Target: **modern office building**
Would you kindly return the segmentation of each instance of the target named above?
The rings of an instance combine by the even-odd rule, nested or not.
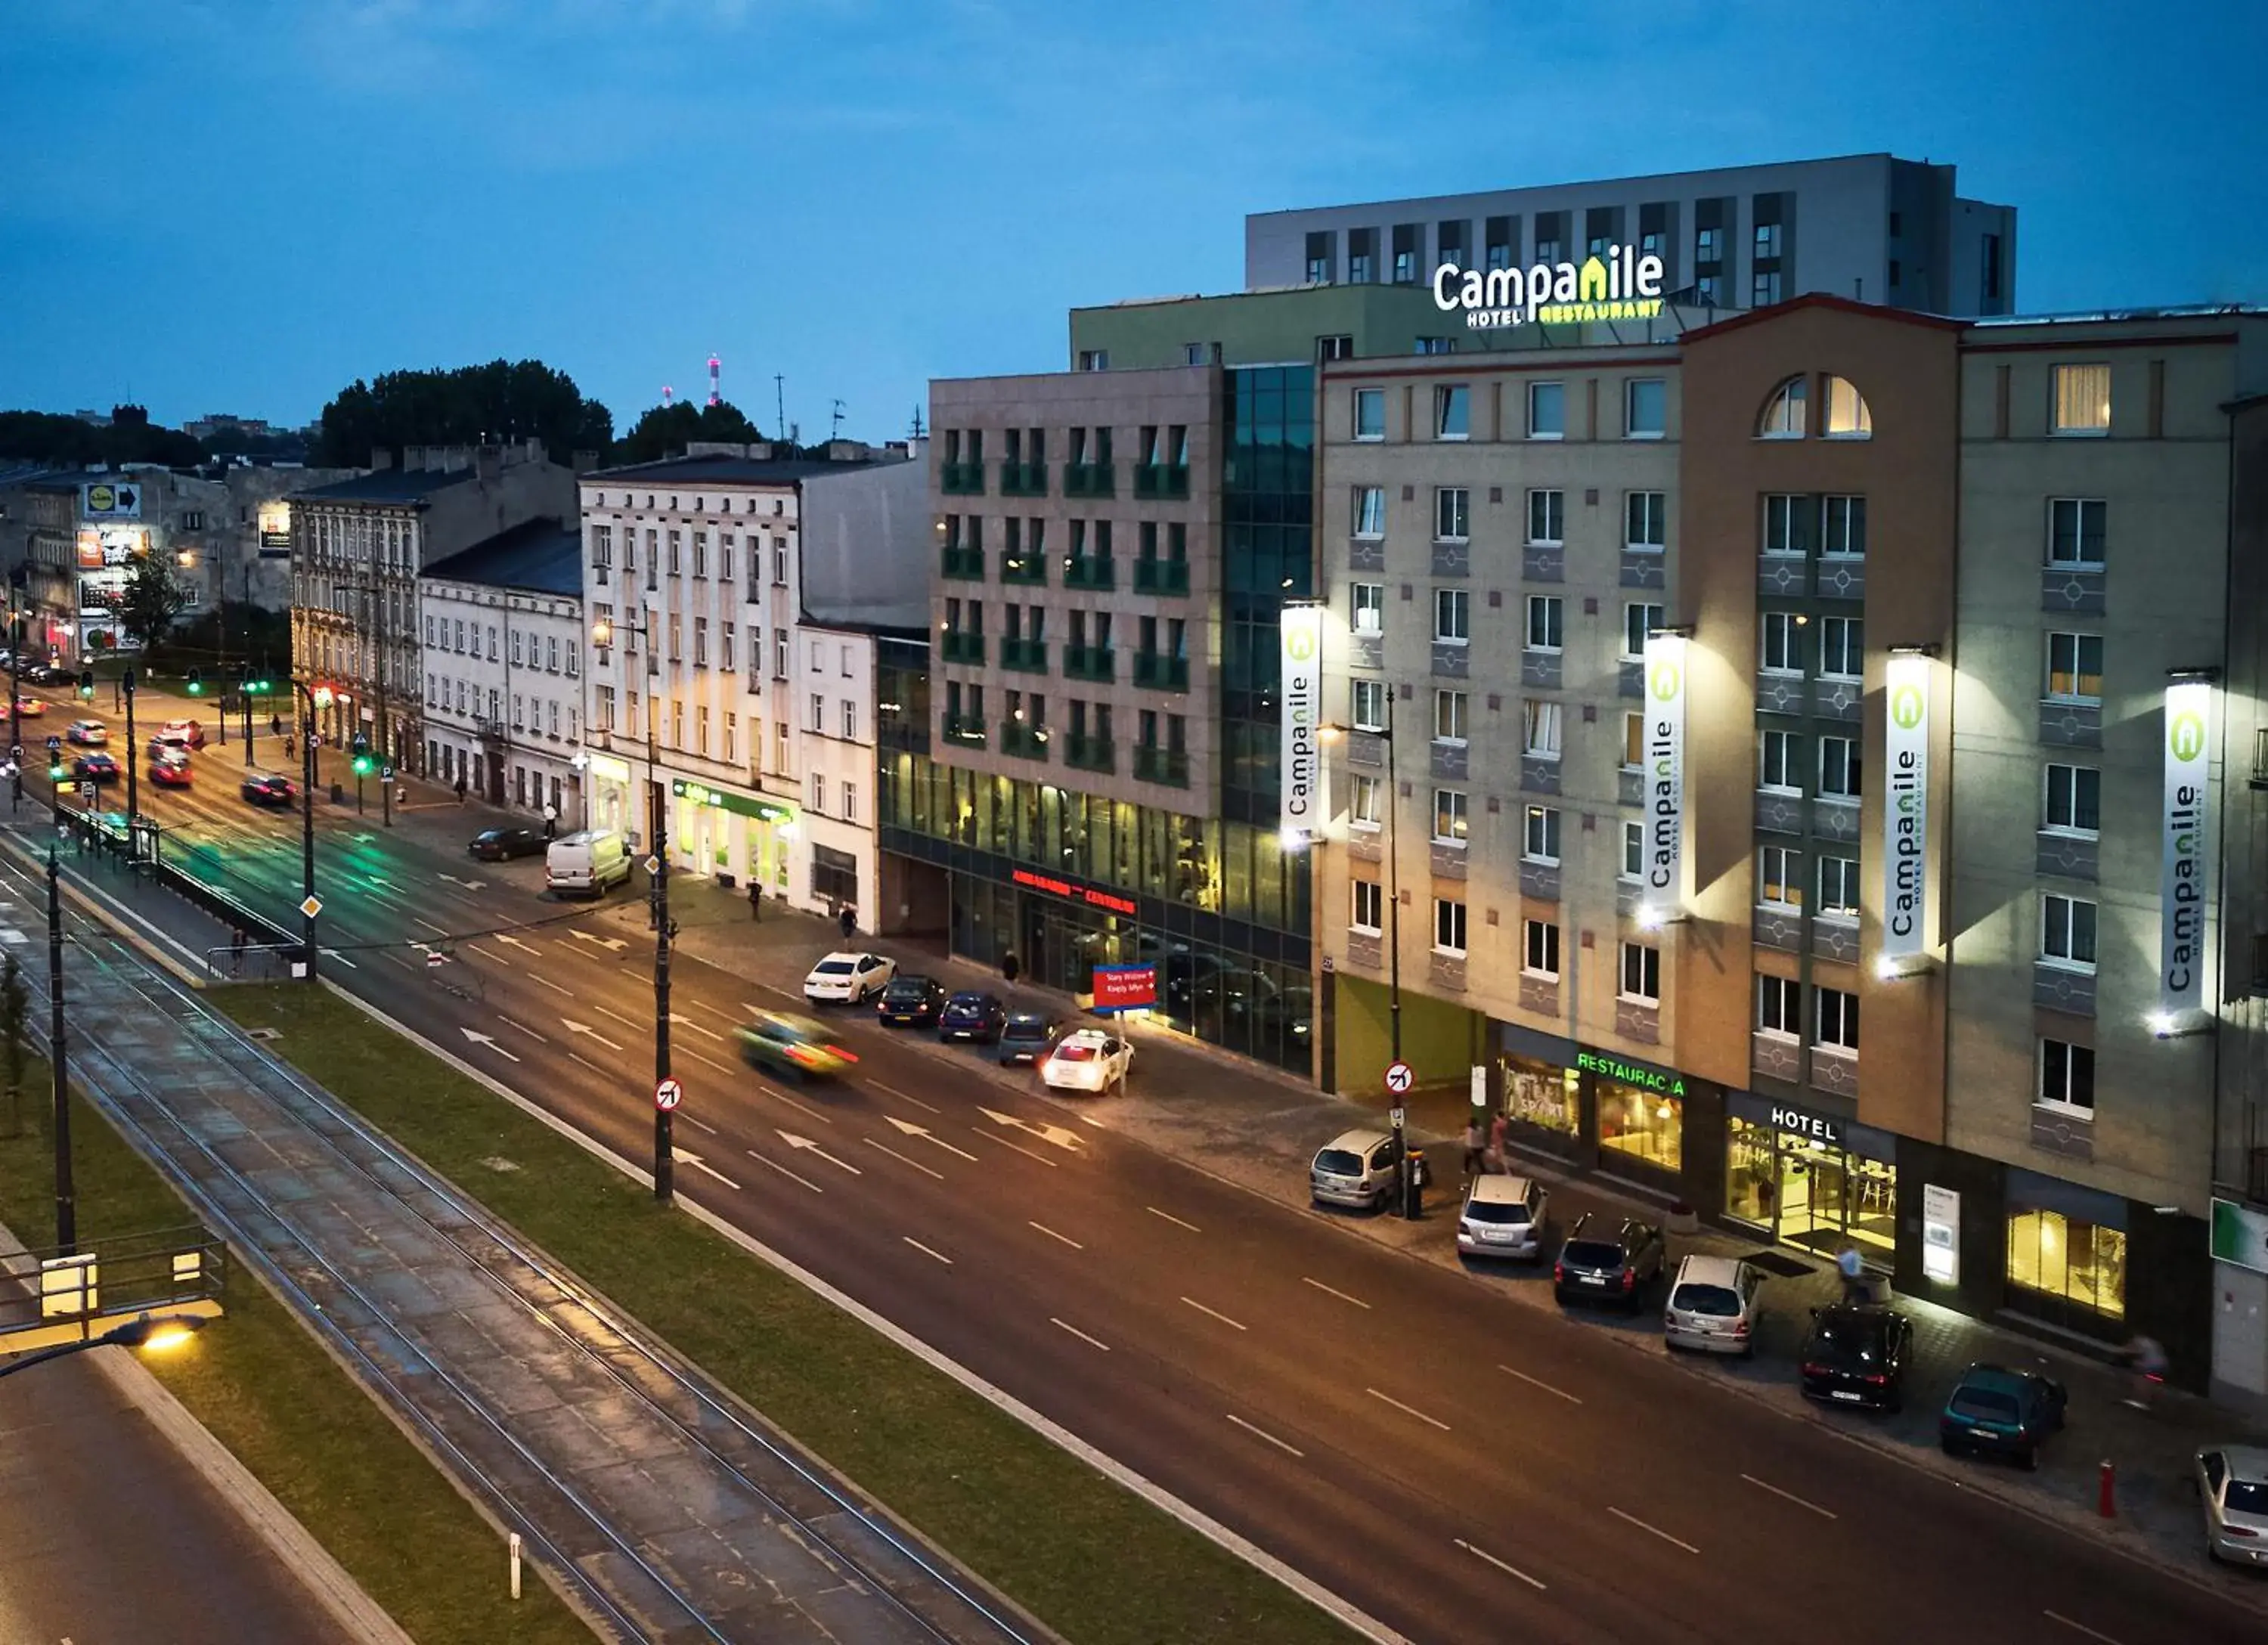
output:
[[[2016,210],[1959,196],[1954,167],[1876,154],[1251,214],[1246,218],[1246,285],[1252,290],[1307,284],[1430,286],[1442,264],[1487,270],[1573,263],[1626,244],[1661,261],[1664,289],[1706,307],[1758,308],[1808,292],[1823,292],[1902,309],[1972,317],[2012,314],[2015,292]]]

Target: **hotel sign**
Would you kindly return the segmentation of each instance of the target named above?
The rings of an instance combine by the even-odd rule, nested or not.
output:
[[[1888,784],[1883,815],[1883,911],[1880,953],[1886,957],[1916,956],[1925,951],[1928,874],[1927,845],[1930,661],[1925,655],[1891,657],[1888,667],[1885,760]]]
[[[1522,325],[1652,319],[1662,311],[1663,260],[1625,245],[1609,248],[1603,257],[1594,252],[1579,266],[1572,262],[1538,262],[1523,270],[1508,268],[1483,270],[1463,269],[1454,262],[1444,262],[1435,271],[1432,285],[1437,306],[1444,312],[1463,311],[1469,328],[1500,328]]]
[[[1684,746],[1685,742],[1687,642],[1683,635],[1656,631],[1646,636],[1643,668],[1646,696],[1642,745],[1646,842],[1642,868],[1647,908],[1665,918],[1680,909],[1683,895],[1683,822],[1685,806]]]
[[[1323,609],[1316,604],[1285,606],[1280,616],[1282,660],[1281,828],[1286,840],[1312,837],[1322,821],[1323,780],[1320,750],[1322,659],[1322,630]]]
[[[2178,1021],[2202,1010],[2209,864],[2206,853],[2210,788],[2211,723],[2213,685],[2205,680],[2181,681],[2167,688],[2164,708],[2160,1011]]]

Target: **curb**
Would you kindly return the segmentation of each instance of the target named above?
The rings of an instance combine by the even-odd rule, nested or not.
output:
[[[63,897],[78,907],[81,912],[106,926],[144,957],[189,988],[202,991],[210,981],[202,967],[188,968],[166,951],[168,948],[195,962],[202,959],[142,915],[91,883],[83,883],[69,874],[58,875]],[[0,843],[28,868],[43,874],[47,867],[36,851],[13,831],[0,832]]]

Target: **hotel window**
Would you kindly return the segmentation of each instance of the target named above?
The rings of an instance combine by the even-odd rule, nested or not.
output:
[[[1856,919],[1859,913],[1859,859],[1837,857],[1822,857],[1819,866],[1819,913]]]
[[[1469,494],[1467,489],[1460,487],[1441,487],[1435,490],[1436,513],[1435,536],[1437,541],[1459,542],[1469,540]]]
[[[1359,441],[1382,441],[1385,437],[1385,392],[1379,388],[1358,388],[1353,391],[1353,419],[1354,439]]]
[[[1815,1005],[1815,1044],[1836,1047],[1856,1053],[1859,1049],[1859,1000],[1857,994],[1818,985],[1813,990]]]
[[[1659,603],[1625,603],[1621,658],[1624,661],[1643,660],[1646,638],[1663,625],[1665,608]]]
[[[1781,611],[1767,611],[1761,614],[1762,637],[1759,671],[1769,674],[1801,675],[1804,667],[1801,638],[1802,621],[1797,614]]]
[[[1765,406],[1758,428],[1758,438],[1781,439],[1803,438],[1808,432],[1808,386],[1805,379],[1798,375],[1781,383]]]
[[[1867,542],[1867,507],[1865,497],[1834,495],[1822,498],[1822,514],[1824,531],[1822,550],[1822,555],[1864,557]]]
[[[1527,974],[1543,978],[1556,980],[1559,974],[1559,927],[1552,922],[1528,919],[1523,921],[1523,970]]]
[[[2047,695],[2050,700],[2100,704],[2103,661],[2103,637],[2067,632],[2051,632],[2047,637]]]
[[[1634,771],[1642,767],[1645,739],[1645,715],[1635,712],[1625,712],[1623,715],[1623,739],[1622,766],[1623,770]]]
[[[1722,231],[1715,226],[1698,229],[1696,237],[1695,259],[1698,264],[1713,264],[1722,262],[1723,248]]]
[[[1767,307],[1780,302],[1781,275],[1776,271],[1756,271],[1752,277],[1752,299],[1750,306],[1756,308]]]
[[[1460,900],[1437,898],[1434,904],[1436,923],[1433,945],[1436,952],[1450,955],[1463,955],[1467,947],[1467,904]]]
[[[1695,284],[1696,299],[1701,306],[1712,308],[1722,305],[1722,282],[1720,277],[1715,274],[1697,275]]]
[[[2095,1054],[2092,1048],[2044,1038],[2040,1043],[2038,1105],[2073,1116],[2092,1119],[2095,1110]]]
[[[1528,699],[1523,704],[1523,754],[1528,757],[1556,760],[1560,757],[1563,716],[1563,706],[1558,702]]]
[[[1351,682],[1351,712],[1354,729],[1368,733],[1381,734],[1387,729],[1387,698],[1385,682],[1374,680],[1355,679]]]
[[[1863,619],[1831,616],[1822,620],[1820,673],[1824,677],[1855,680],[1863,678],[1865,653]]]
[[[1800,908],[1803,898],[1802,857],[1799,850],[1771,845],[1759,849],[1757,901],[1766,905],[1793,910]]]
[[[2053,1311],[2080,1318],[2089,1313],[2116,1320],[2124,1319],[2127,1237],[2124,1231],[2051,1209],[2012,1210],[2007,1221],[2007,1278],[2011,1289],[2054,1299],[2058,1305]],[[2040,1304],[2030,1298],[2011,1298],[2011,1304],[2032,1312]]]
[[[1512,219],[1505,217],[1486,218],[1484,226],[1486,238],[1484,259],[1486,269],[1511,269],[1514,257]]]
[[[1658,1005],[1660,998],[1660,949],[1648,944],[1626,941],[1621,944],[1619,992],[1621,998],[1649,1005]]]
[[[1436,690],[1434,693],[1434,741],[1463,746],[1468,741],[1469,694],[1462,690]]]
[[[1546,237],[1540,237],[1535,243],[1535,262],[1557,264],[1561,260],[1561,242],[1556,234]]]
[[[1435,623],[1433,638],[1437,643],[1464,645],[1469,643],[1469,593],[1462,589],[1441,588],[1435,591]]]
[[[1661,380],[1631,380],[1625,384],[1625,438],[1632,439],[1660,439],[1666,434],[1666,383]]]
[[[2051,893],[2043,895],[2040,947],[2040,958],[2056,964],[2092,972],[2096,963],[2096,905],[2093,903]]]
[[[1355,634],[1373,637],[1383,635],[1383,584],[1364,582],[1351,584],[1352,631]]]
[[[2096,769],[2055,763],[2046,766],[2043,824],[2046,829],[2092,837],[2099,833],[2101,772]]]
[[[1625,547],[1633,552],[1660,552],[1666,547],[1666,494],[1659,491],[1633,491],[1625,494]]]
[[[2050,502],[2050,527],[2047,564],[2051,566],[2099,569],[2104,564],[2107,532],[2107,503],[2102,499],[2053,498]]]
[[[1800,1006],[1801,985],[1794,979],[1761,974],[1757,978],[1756,1027],[1760,1033],[1777,1038],[1793,1041],[1800,1039],[1802,1020]]]
[[[1528,595],[1526,599],[1525,646],[1529,651],[1560,652],[1564,643],[1564,600],[1557,595]]]
[[[1528,394],[1528,439],[1539,440],[1557,440],[1565,439],[1565,386],[1560,381],[1530,383]]]
[[[1373,830],[1381,825],[1381,794],[1382,785],[1380,778],[1358,774],[1352,780],[1352,790],[1350,799],[1350,822],[1351,826]]]
[[[1820,738],[1820,794],[1825,797],[1854,800],[1861,797],[1862,758],[1859,740],[1851,737],[1830,735]]]
[[[1433,796],[1433,840],[1437,843],[1463,846],[1468,839],[1467,795],[1461,790],[1435,789]]]
[[[1351,493],[1351,535],[1357,539],[1375,540],[1384,535],[1385,493],[1383,486],[1370,485],[1354,487]]]
[[[1369,935],[1377,935],[1381,929],[1383,900],[1381,884],[1375,881],[1356,880],[1351,882],[1350,927]]]
[[[2109,433],[2110,390],[2110,368],[2107,364],[2057,365],[2051,368],[2053,396],[2051,433],[2059,436],[2100,436]]]
[[[1526,860],[1544,865],[1557,865],[1560,860],[1560,812],[1553,808],[1530,805],[1524,808],[1523,857]]]
[[[1565,492],[1557,490],[1531,490],[1528,494],[1528,543],[1536,546],[1558,546],[1565,542]]]
[[[1776,223],[1761,223],[1755,225],[1753,241],[1753,255],[1757,259],[1772,259],[1780,256],[1780,225]]]
[[[1463,385],[1439,387],[1435,390],[1435,439],[1442,440],[1464,440],[1469,438],[1469,388]]]
[[[1865,400],[1852,383],[1839,376],[1827,378],[1824,437],[1831,439],[1860,439],[1872,438],[1871,413]]]
[[[1644,823],[1626,819],[1622,824],[1623,845],[1622,862],[1619,878],[1627,882],[1638,882],[1642,879],[1646,843]]]
[[[1801,770],[1799,736],[1793,732],[1766,729],[1759,734],[1759,787],[1768,792],[1789,794],[1800,793]]]
[[[1764,498],[1764,509],[1763,552],[1768,555],[1808,556],[1811,550],[1814,528],[1819,512],[1811,498],[1789,494],[1768,494]]]

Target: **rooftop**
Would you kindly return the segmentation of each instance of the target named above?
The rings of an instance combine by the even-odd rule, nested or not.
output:
[[[553,518],[537,518],[494,535],[425,567],[420,574],[423,579],[468,583],[577,597],[582,593],[580,530]]]
[[[844,473],[904,460],[901,457],[833,461],[810,458],[755,459],[721,454],[702,454],[593,471],[579,476],[584,483],[630,481],[680,484],[718,483],[787,485],[816,476]]]
[[[453,469],[423,468],[381,468],[353,478],[292,493],[294,500],[419,503],[435,492],[454,485],[477,481],[477,470],[470,467]]]

